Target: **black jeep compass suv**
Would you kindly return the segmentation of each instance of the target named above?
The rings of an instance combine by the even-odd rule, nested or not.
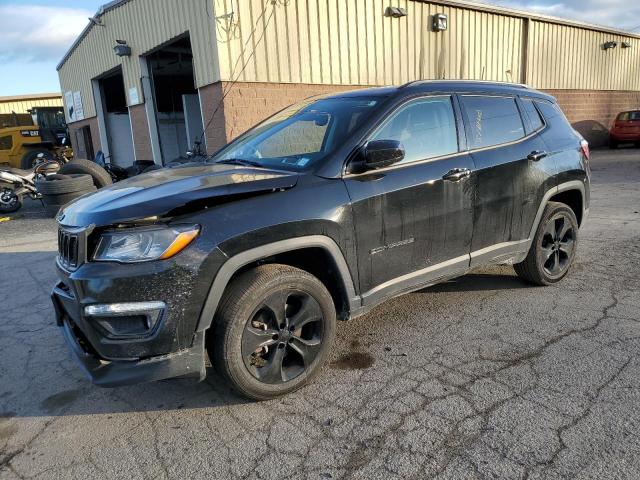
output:
[[[63,208],[59,214],[58,282],[52,295],[58,322],[74,355],[93,382],[107,387],[188,375],[205,377],[205,348],[213,366],[239,393],[255,399],[266,399],[295,390],[313,377],[325,361],[335,334],[336,321],[358,317],[384,300],[462,275],[478,266],[509,262],[524,280],[541,286],[558,282],[567,274],[575,257],[579,230],[589,207],[589,153],[587,143],[574,131],[552,97],[524,86],[466,81],[418,81],[400,87],[371,89],[309,99],[278,113],[232,142],[203,164],[154,171],[90,194]]]

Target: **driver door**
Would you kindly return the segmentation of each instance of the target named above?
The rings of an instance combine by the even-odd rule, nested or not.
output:
[[[364,305],[374,304],[385,298],[450,275],[464,273],[468,268],[473,226],[473,201],[475,189],[474,164],[472,158],[460,149],[462,127],[451,96],[430,96],[411,100],[399,107],[384,121],[368,140],[396,140],[401,142],[405,150],[405,159],[389,167],[345,176],[344,181],[351,197],[357,244],[360,287]]]

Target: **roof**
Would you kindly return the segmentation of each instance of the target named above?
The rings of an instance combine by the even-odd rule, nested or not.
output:
[[[59,71],[65,63],[82,41],[90,32],[92,29],[104,14],[127,3],[132,0],[113,0],[101,6],[93,17],[92,17],[87,25],[65,54],[56,68]]]
[[[490,81],[472,80],[416,80],[401,86],[393,86],[359,89],[323,95],[318,98],[347,98],[370,97],[387,97],[403,93],[409,94],[434,92],[435,93],[468,93],[525,95],[553,100],[552,96],[523,84]]]
[[[58,98],[62,97],[61,93],[55,92],[57,93],[50,93],[32,94],[26,95],[4,96],[0,96],[0,103],[12,102],[19,101],[24,101],[41,99]]]
[[[627,31],[594,24],[557,17],[540,14],[523,10],[463,0],[413,0],[421,2],[486,12],[504,15],[513,17],[563,25],[609,33],[640,39],[640,34]],[[67,51],[56,68],[60,70],[82,41],[90,32],[97,22],[104,14],[125,4],[134,0],[114,0],[103,5]]]

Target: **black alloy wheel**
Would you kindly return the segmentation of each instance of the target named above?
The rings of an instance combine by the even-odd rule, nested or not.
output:
[[[324,324],[322,311],[317,301],[307,293],[294,290],[279,290],[265,299],[255,313],[246,323],[242,339],[242,354],[245,365],[254,377],[262,382],[270,384],[281,384],[294,379],[306,371],[313,363],[319,353],[323,338]]]
[[[549,220],[545,226],[544,233],[541,239],[540,252],[542,267],[547,275],[552,278],[556,278],[564,275],[569,268],[575,247],[575,232],[573,224],[566,214],[563,212],[557,214]]]
[[[515,270],[519,277],[531,283],[544,286],[559,282],[567,275],[576,256],[579,226],[574,211],[565,204],[557,202],[549,202],[545,208],[526,258],[521,262],[514,265]]]
[[[212,364],[224,379],[239,393],[251,399],[260,400],[271,399],[295,391],[314,378],[328,358],[335,335],[337,316],[334,300],[324,284],[316,277],[308,272],[291,266],[279,264],[266,264],[249,269],[236,277],[226,289],[206,340],[208,353]]]

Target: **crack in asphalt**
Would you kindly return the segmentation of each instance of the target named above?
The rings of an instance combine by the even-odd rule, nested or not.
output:
[[[0,268],[24,268],[27,273],[19,278],[0,278],[0,304],[10,307],[0,315],[0,476],[59,478],[81,476],[163,479],[195,477],[252,479],[347,478],[419,479],[597,477],[601,471],[623,478],[640,478],[640,463],[628,459],[640,456],[638,401],[640,397],[640,324],[638,222],[625,224],[627,217],[606,214],[598,199],[607,198],[609,187],[595,186],[592,200],[603,222],[588,223],[581,235],[580,254],[572,272],[558,287],[530,288],[518,281],[509,267],[491,267],[447,284],[392,300],[359,319],[339,326],[334,357],[347,358],[353,351],[369,354],[374,364],[366,368],[342,362],[340,371],[327,366],[312,385],[279,400],[249,404],[228,391],[213,375],[205,383],[165,382],[104,391],[88,385],[70,359],[49,313],[48,288],[56,272],[41,263],[55,254],[34,255],[0,252]],[[51,412],[43,408],[43,401],[72,389],[80,393],[70,404]],[[628,204],[640,201],[640,187],[618,192],[619,201]],[[589,442],[579,441],[580,432],[589,431]],[[608,244],[609,257],[602,257],[603,242]],[[602,174],[622,168],[616,162]]]

